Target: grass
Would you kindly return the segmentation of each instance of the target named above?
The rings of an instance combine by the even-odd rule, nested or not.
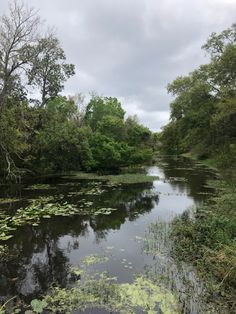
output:
[[[197,209],[194,219],[190,219],[186,213],[181,217],[174,220],[172,227],[171,236],[174,242],[173,249],[173,253],[178,259],[190,262],[196,266],[202,276],[209,282],[215,282],[211,287],[212,293],[217,294],[219,298],[221,297],[225,298],[225,304],[228,304],[230,313],[236,312],[235,296],[236,280],[236,191],[236,187],[234,184],[221,181],[216,181],[214,185],[216,193],[213,197]],[[211,181],[211,186],[214,184]]]
[[[73,173],[69,176],[65,176],[63,177],[68,179],[71,178],[85,180],[90,180],[107,181],[113,184],[133,184],[144,183],[153,182],[153,181],[158,179],[158,177],[156,176],[148,176],[145,174],[135,174],[131,173],[114,175],[99,175],[94,173],[76,172],[77,173]]]

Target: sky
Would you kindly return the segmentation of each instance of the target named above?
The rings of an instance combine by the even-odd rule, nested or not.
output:
[[[76,65],[76,75],[65,84],[65,95],[80,93],[87,95],[94,91],[99,95],[117,97],[121,102],[128,115],[137,115],[139,121],[152,130],[157,131],[168,122],[171,96],[167,94],[166,86],[178,76],[187,74],[201,64],[207,63],[207,57],[201,47],[212,32],[219,32],[231,26],[236,20],[236,0],[39,0],[25,0],[24,3],[39,10],[39,14],[48,26],[55,27],[56,33],[66,54],[68,62]],[[0,0],[0,14],[7,13],[8,0]]]

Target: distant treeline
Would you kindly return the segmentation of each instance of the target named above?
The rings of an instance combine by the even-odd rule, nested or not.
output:
[[[152,156],[154,136],[149,129],[139,124],[134,116],[125,118],[125,113],[117,98],[92,96],[88,104],[84,104],[84,98],[80,95],[69,98],[60,95],[65,81],[75,73],[74,65],[66,63],[66,57],[58,39],[54,34],[49,32],[44,36],[40,35],[40,19],[35,11],[15,1],[9,6],[9,15],[1,17],[0,24],[0,173],[2,178],[16,179],[24,174],[40,174],[74,170],[87,170],[117,169],[121,167],[149,161]],[[30,95],[38,95],[33,100]]]
[[[189,152],[201,159],[213,158],[216,162],[217,166],[227,167],[236,164],[236,24],[233,24],[231,28],[225,30],[219,34],[213,33],[209,38],[205,45],[202,47],[210,57],[210,63],[201,66],[187,76],[182,76],[175,79],[172,83],[168,85],[168,92],[172,94],[175,98],[171,105],[171,118],[169,124],[164,127],[160,136],[161,148],[165,153],[172,154],[180,154]]]

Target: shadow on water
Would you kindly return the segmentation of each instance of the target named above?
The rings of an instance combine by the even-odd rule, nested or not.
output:
[[[0,291],[1,301],[17,295],[26,302],[46,294],[52,283],[66,288],[71,285],[70,270],[71,266],[78,266],[85,257],[91,254],[105,255],[109,253],[109,261],[104,265],[98,267],[99,271],[107,271],[113,276],[117,276],[119,282],[132,282],[135,274],[144,272],[161,279],[172,291],[181,291],[178,295],[182,305],[183,313],[198,313],[201,296],[204,292],[204,288],[197,278],[195,272],[190,266],[177,264],[168,254],[169,242],[165,239],[160,243],[164,233],[162,228],[157,229],[160,234],[154,236],[150,228],[151,224],[157,221],[166,227],[175,216],[183,213],[186,209],[203,201],[212,190],[205,187],[207,180],[215,178],[215,174],[195,162],[181,158],[164,158],[155,166],[147,168],[147,173],[151,175],[157,175],[161,178],[151,183],[123,185],[110,185],[105,182],[101,182],[89,180],[74,180],[58,178],[53,178],[25,185],[9,187],[5,186],[0,186],[0,211],[6,211],[14,213],[18,208],[26,206],[34,199],[47,198],[79,206],[84,203],[90,202],[94,208],[117,208],[110,215],[59,217],[43,220],[38,227],[29,226],[23,227],[17,230],[13,238],[8,241],[10,251],[10,255],[7,261],[0,261]],[[88,193],[92,189],[99,189],[102,193]],[[149,240],[143,241],[148,232]],[[156,252],[149,250],[152,245]],[[92,313],[101,313],[97,309]]]
[[[121,226],[126,220],[130,221],[134,221],[140,216],[152,210],[153,206],[153,202],[158,202],[158,197],[149,193],[152,184],[140,184],[129,187],[108,188],[103,195],[86,197],[73,195],[73,197],[68,197],[70,192],[74,192],[78,190],[77,182],[69,186],[67,181],[65,186],[60,182],[57,187],[57,192],[63,196],[62,200],[75,204],[80,201],[82,197],[94,202],[94,206],[98,208],[103,206],[119,208],[111,215],[104,215],[80,217],[82,216],[52,218],[49,220],[44,220],[39,227],[27,226],[18,230],[13,239],[9,241],[9,246],[12,257],[10,261],[0,262],[0,293],[2,297],[14,295],[24,296],[27,301],[41,294],[45,293],[52,283],[59,284],[65,287],[67,283],[70,260],[68,257],[72,251],[79,251],[79,238],[88,238],[93,231],[96,244],[105,239],[111,230],[120,230]],[[30,199],[45,196],[52,195],[51,189],[45,191],[33,190],[21,191],[21,195],[26,198],[26,194]],[[60,249],[60,240],[69,237],[66,241],[66,247]],[[92,185],[91,182],[85,182],[78,187],[87,188],[88,185]],[[27,198],[21,202],[27,202]],[[54,197],[59,194],[53,193]]]

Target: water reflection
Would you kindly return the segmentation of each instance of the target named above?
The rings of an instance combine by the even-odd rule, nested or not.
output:
[[[144,237],[142,250],[147,254],[153,258],[154,264],[152,265],[145,265],[144,269],[147,277],[158,282],[163,282],[166,288],[174,292],[178,299],[181,306],[181,313],[186,314],[192,314],[219,313],[215,304],[209,302],[207,293],[206,293],[204,284],[193,267],[183,262],[177,261],[171,254],[171,248],[172,242],[169,237],[170,233],[171,224],[158,222],[150,225],[147,229]]]
[[[154,260],[152,256],[142,251],[142,244],[139,239],[143,237],[149,224],[157,221],[167,222],[172,220],[177,215],[182,213],[189,207],[203,200],[207,196],[200,193],[208,191],[204,186],[207,180],[216,176],[205,168],[184,159],[175,159],[165,158],[156,166],[148,168],[148,173],[152,175],[158,175],[161,179],[152,183],[128,185],[110,186],[105,183],[55,178],[37,182],[50,185],[48,188],[38,190],[30,189],[24,189],[25,186],[5,187],[0,187],[0,198],[7,198],[14,197],[20,200],[11,204],[0,204],[0,209],[5,210],[9,208],[13,211],[21,206],[25,206],[33,199],[41,197],[53,197],[59,202],[67,202],[76,206],[84,202],[92,202],[94,208],[110,207],[118,209],[109,215],[61,217],[46,219],[37,227],[28,226],[18,230],[14,238],[9,241],[10,250],[13,257],[8,261],[0,261],[0,294],[2,299],[7,299],[12,296],[17,295],[27,301],[46,293],[52,284],[57,284],[64,287],[71,285],[70,269],[71,265],[79,265],[82,259],[87,255],[96,253],[100,255],[107,254],[107,247],[112,248],[110,252],[110,259],[106,266],[100,266],[99,271],[107,270],[112,276],[117,276],[119,282],[131,282],[135,273],[152,270],[159,276],[165,274],[169,285],[173,288],[180,289],[171,276],[166,274],[185,273],[192,277],[190,270],[176,268],[174,261],[169,264],[160,260]],[[98,185],[103,192],[97,195],[80,194],[80,190],[85,190]],[[131,263],[132,267],[128,269],[124,268],[123,260]],[[189,313],[195,313],[194,307]],[[186,290],[181,296],[186,296]],[[164,243],[163,250],[167,248]]]
[[[217,178],[217,174],[210,169],[190,159],[183,157],[167,157],[160,159],[158,165],[148,169],[148,173],[151,175],[158,175],[164,183],[169,183],[174,193],[184,193],[189,196],[193,199],[195,203],[201,203],[204,199],[208,197],[208,193],[212,193],[212,189],[206,187],[207,181]]]
[[[119,230],[121,226],[126,220],[133,221],[142,215],[151,211],[154,203],[158,204],[158,196],[150,192],[152,188],[152,184],[138,184],[131,187],[120,187],[117,189],[108,189],[104,195],[96,196],[92,196],[88,199],[93,200],[95,207],[105,206],[119,208],[110,215],[101,215],[89,217],[83,217],[77,216],[69,218],[61,217],[43,221],[39,227],[28,226],[18,230],[13,240],[10,241],[10,247],[13,257],[10,261],[0,263],[0,293],[2,297],[16,295],[21,296],[27,301],[46,292],[52,284],[58,284],[66,287],[69,283],[70,254],[75,251],[79,252],[80,246],[80,238],[90,238],[92,231],[95,236],[96,245],[106,238],[111,230]],[[64,191],[64,200],[75,203],[82,198],[81,196],[68,199],[68,192],[73,190],[70,185],[69,191],[67,187]],[[34,197],[39,195],[39,191],[34,191]],[[64,244],[63,248],[60,248],[62,237]]]

